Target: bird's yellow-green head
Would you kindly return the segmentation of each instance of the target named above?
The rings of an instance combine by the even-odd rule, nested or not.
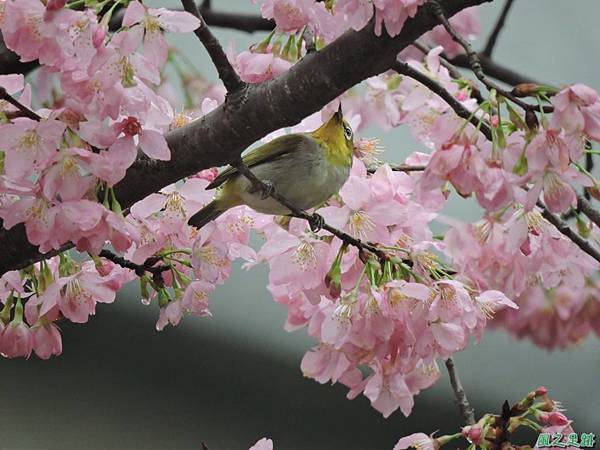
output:
[[[311,133],[312,137],[317,140],[331,163],[335,165],[346,166],[351,166],[354,147],[353,140],[353,132],[351,126],[344,118],[340,107],[337,112],[328,121],[315,131]]]

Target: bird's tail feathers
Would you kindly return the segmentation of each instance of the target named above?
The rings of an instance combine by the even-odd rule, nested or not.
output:
[[[220,207],[218,200],[213,200],[208,204],[204,207],[197,213],[189,219],[188,223],[193,226],[199,229],[201,228],[209,222],[214,220],[222,214],[228,209]]]

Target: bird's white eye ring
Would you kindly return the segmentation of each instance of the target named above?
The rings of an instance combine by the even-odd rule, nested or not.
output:
[[[352,130],[348,125],[344,125],[344,130],[345,138],[348,140],[352,140],[353,134]]]

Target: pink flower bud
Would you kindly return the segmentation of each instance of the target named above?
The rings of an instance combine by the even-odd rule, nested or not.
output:
[[[66,2],[66,0],[49,0],[46,6],[46,11],[54,11],[60,9],[61,9],[65,6]]]
[[[104,41],[107,32],[107,28],[105,24],[101,24],[95,31],[92,37],[92,42],[94,47],[97,48],[101,46]]]
[[[53,355],[60,355],[62,352],[62,342],[60,333],[55,325],[50,323],[48,324],[35,326],[31,328],[33,343],[33,349],[38,357],[42,359],[48,359]]]
[[[548,414],[548,424],[552,426],[565,426],[569,424],[569,419],[563,414],[559,412],[555,411]]]
[[[32,337],[29,327],[22,321],[15,325],[13,321],[7,325],[2,333],[2,338],[0,344],[0,354],[8,358],[21,357],[29,358],[32,350]]]
[[[536,396],[541,396],[546,395],[548,391],[546,390],[548,389],[543,386],[539,386],[535,391]]]
[[[462,436],[469,440],[470,442],[474,444],[478,444],[481,440],[482,432],[481,428],[477,426],[466,426],[462,428],[461,432]]]

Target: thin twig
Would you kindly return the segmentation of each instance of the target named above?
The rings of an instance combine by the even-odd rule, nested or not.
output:
[[[9,95],[4,87],[0,86],[0,100],[4,100],[16,108],[23,113],[23,115],[35,121],[39,121],[43,118],[26,106],[21,103],[10,95]]]
[[[452,388],[455,396],[455,400],[467,425],[471,425],[475,424],[475,418],[474,411],[469,402],[464,389],[462,385],[456,368],[453,360],[450,356],[445,362],[446,367],[448,372]]]
[[[150,257],[142,264],[135,263],[104,248],[99,254],[99,256],[107,259],[124,268],[126,268],[134,271],[137,276],[141,277],[147,272],[151,273],[155,281],[158,279],[162,281],[162,273],[171,269],[166,265],[154,265],[161,259],[157,257]]]
[[[600,212],[593,208],[591,204],[582,196],[578,194],[577,197],[577,211],[581,212],[589,218],[596,226],[600,227]]]
[[[467,120],[482,132],[488,140],[492,141],[492,131],[488,124],[481,119],[474,116],[472,112],[467,109],[442,86],[434,80],[411,66],[405,62],[397,61],[393,64],[392,68],[399,73],[414,79],[442,98],[455,112],[459,116]]]
[[[206,22],[198,10],[194,0],[181,0],[184,9],[196,17],[200,20],[200,26],[194,32],[206,49],[217,70],[220,78],[224,84],[228,92],[234,92],[242,88],[246,85],[239,77],[237,73],[229,61],[223,49],[218,40],[212,33]]]
[[[490,90],[494,90],[502,96],[510,100],[525,110],[536,111],[544,110],[542,112],[549,113],[553,111],[553,107],[549,106],[541,106],[529,104],[523,101],[501,87],[487,78],[482,68],[480,57],[473,49],[469,42],[455,30],[446,17],[440,3],[436,0],[430,0],[435,17],[437,18],[454,40],[462,46],[466,53],[470,68],[476,77]]]
[[[600,253],[586,240],[580,236],[569,227],[568,224],[555,215],[550,212],[542,202],[538,200],[537,204],[542,210],[542,216],[549,222],[557,228],[559,232],[560,232],[578,246],[579,248],[599,262],[600,262]]]
[[[488,40],[482,54],[488,57],[491,57],[498,38],[501,31],[504,26],[509,11],[513,3],[513,0],[507,0],[503,8],[496,24],[493,30],[489,36]]]
[[[292,202],[277,192],[273,187],[266,184],[257,177],[246,165],[243,161],[239,160],[238,162],[232,165],[244,176],[251,182],[255,190],[266,193],[291,211],[292,216],[306,220],[314,231],[321,229],[325,230],[337,237],[344,242],[357,248],[363,251],[367,251],[375,255],[378,259],[383,260],[388,259],[388,255],[372,243],[364,242],[326,223],[321,216],[315,213],[310,214],[294,205]]]

